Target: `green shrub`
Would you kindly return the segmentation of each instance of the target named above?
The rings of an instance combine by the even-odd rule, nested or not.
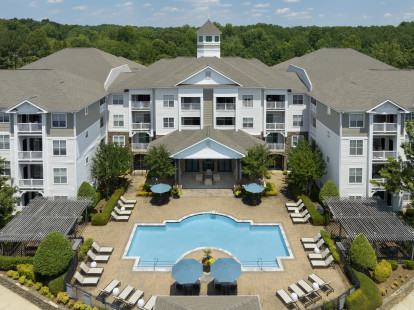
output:
[[[354,271],[360,281],[360,288],[346,298],[345,308],[349,310],[369,310],[376,309],[382,305],[382,299],[381,292],[378,287],[374,281],[364,274],[357,271]]]
[[[88,182],[84,181],[79,188],[77,195],[79,197],[86,197],[91,199],[92,201],[92,207],[95,207],[99,201],[99,198],[96,191],[94,189]]]
[[[268,170],[264,175],[266,179],[271,179],[271,174]]]
[[[124,194],[124,188],[119,188],[121,189],[117,189],[109,199],[103,208],[102,213],[98,213],[93,215],[91,220],[92,224],[92,225],[101,226],[106,225],[109,220],[111,216],[111,212],[112,212],[117,203],[120,198],[120,196]]]
[[[285,168],[283,171],[283,175],[287,175],[287,170]]]
[[[67,304],[69,308],[72,308],[74,305],[75,301],[72,299],[70,300],[69,300]]]
[[[5,270],[3,271],[10,270],[17,270],[17,265],[22,264],[33,264],[33,262],[34,258],[29,256],[0,256],[0,270]]]
[[[87,238],[82,245],[78,253],[78,258],[79,260],[83,260],[87,252],[90,248],[95,239],[91,238]]]
[[[17,266],[17,271],[18,271],[20,275],[24,275],[29,280],[35,281],[35,276],[33,266],[32,264],[20,264],[18,265]]]
[[[48,287],[47,286],[43,286],[40,290],[40,293],[43,295],[47,296],[50,292]]]
[[[58,293],[57,294],[57,302],[59,303],[66,304],[68,303],[70,299],[67,293],[65,292],[60,292]]]
[[[141,184],[137,193],[137,196],[141,196],[146,197],[153,196],[153,194],[150,190],[151,186],[149,183],[144,183],[142,184]]]
[[[299,195],[301,196],[297,196],[297,200],[302,199],[303,202],[311,217],[311,221],[314,226],[321,226],[325,225],[326,220],[326,216],[322,214],[319,213],[315,207],[314,204],[308,196],[304,195]]]
[[[26,275],[25,277],[24,275],[20,277],[19,280],[20,284],[23,285],[27,282]]]
[[[409,260],[404,260],[404,265],[403,263],[404,268],[411,270],[413,270],[414,268],[414,262]]]
[[[397,267],[399,266],[397,262],[393,260],[388,260],[388,261],[391,265],[393,271],[399,268]]]
[[[398,286],[399,286],[399,283],[396,279],[393,283],[393,285]]]
[[[385,260],[382,260],[374,269],[373,275],[373,279],[379,283],[385,282],[390,276],[392,272],[392,267],[390,263]]]
[[[75,302],[73,306],[74,309],[77,310],[85,310],[87,306],[80,300],[79,300]]]
[[[27,286],[30,287],[31,287],[35,284],[34,283],[32,280],[28,280],[27,282]]]
[[[43,286],[44,285],[40,282],[37,282],[35,286],[36,290],[40,290]]]
[[[328,180],[321,189],[319,195],[319,202],[322,202],[325,197],[340,197],[338,188],[337,187],[335,183],[331,180]]]
[[[64,278],[66,275],[66,273],[52,280],[48,283],[48,287],[51,293],[56,295],[64,290],[63,286],[63,282]]]
[[[331,235],[325,230],[321,230],[320,233],[325,243],[328,247],[335,261],[335,262],[339,263],[340,261],[340,257],[339,253],[336,248],[334,241],[331,239]]]
[[[272,182],[267,182],[266,185],[265,189],[262,194],[262,196],[277,196],[277,190],[275,184]]]
[[[407,218],[414,218],[414,209],[407,209],[405,215]]]
[[[20,276],[18,272],[14,270],[10,270],[8,271],[7,272],[7,277],[11,278],[15,280],[19,278]]]
[[[359,234],[354,240],[350,248],[349,254],[351,262],[360,267],[365,268],[372,270],[377,266],[377,259],[374,250],[369,242],[363,234]]]
[[[68,239],[60,232],[53,232],[48,234],[47,234],[41,242],[36,252],[33,263],[34,271],[37,274],[47,277],[53,277],[61,274],[66,271],[73,257],[72,247]]]

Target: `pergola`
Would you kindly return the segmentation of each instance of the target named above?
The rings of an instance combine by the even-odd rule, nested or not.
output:
[[[347,233],[347,237],[351,242],[361,233],[365,235],[369,242],[375,246],[375,243],[400,242],[410,242],[412,246],[411,253],[411,260],[413,257],[414,235],[414,227],[407,224],[404,220],[394,213],[384,200],[374,197],[358,199],[329,197],[325,199],[325,205],[327,205],[332,215],[334,220],[340,224],[340,229],[339,236],[341,238],[342,226]]]
[[[2,248],[2,253],[4,254],[3,242],[10,242],[22,243],[27,242],[40,242],[48,233],[57,231],[61,232],[68,238],[70,233],[76,225],[81,214],[86,210],[85,215],[85,219],[87,219],[87,207],[91,205],[92,201],[88,198],[66,198],[40,197],[35,198],[24,208],[22,212],[12,219],[0,232],[0,240]]]

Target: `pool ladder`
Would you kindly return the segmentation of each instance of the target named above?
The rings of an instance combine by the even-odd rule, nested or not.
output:
[[[263,261],[261,257],[259,257],[257,261],[257,265],[259,266],[260,270],[263,270]]]
[[[156,267],[156,266],[158,263],[158,259],[156,256],[154,259],[154,272]]]

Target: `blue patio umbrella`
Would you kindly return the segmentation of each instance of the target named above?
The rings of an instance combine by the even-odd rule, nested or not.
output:
[[[183,284],[192,284],[196,282],[203,274],[203,268],[202,264],[194,259],[182,259],[172,267],[172,276],[178,283]]]
[[[220,282],[234,282],[241,274],[242,273],[241,268],[241,264],[232,258],[219,258],[218,260],[214,262],[211,266],[210,273],[214,278]]]
[[[247,192],[254,193],[261,193],[265,188],[262,186],[258,184],[254,183],[252,183],[245,185],[244,188]]]
[[[150,187],[151,192],[160,194],[168,192],[170,189],[171,191],[171,186],[167,184],[161,183],[154,185]]]

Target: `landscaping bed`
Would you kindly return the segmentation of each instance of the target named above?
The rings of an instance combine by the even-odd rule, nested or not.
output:
[[[396,270],[392,271],[391,275],[385,282],[377,284],[382,293],[384,297],[385,297],[389,296],[402,287],[408,283],[414,276],[414,270],[410,270],[405,268],[400,264]],[[395,285],[394,282],[398,282],[398,285]]]

